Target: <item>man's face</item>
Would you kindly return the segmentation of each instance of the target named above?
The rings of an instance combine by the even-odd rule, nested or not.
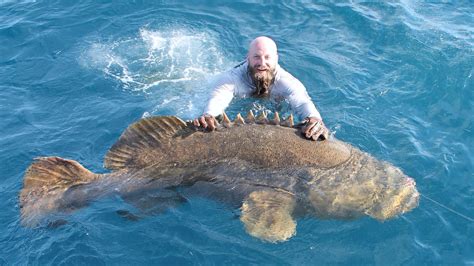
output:
[[[249,67],[252,73],[257,79],[262,78],[266,75],[273,74],[277,64],[278,60],[278,56],[275,48],[268,44],[264,43],[256,43],[255,45],[251,46],[249,51],[248,58]]]
[[[258,39],[251,44],[247,58],[248,62],[249,73],[251,77],[256,88],[254,95],[260,97],[266,97],[269,93],[270,87],[273,81],[275,73],[275,69],[278,61],[278,58],[276,46],[273,41],[265,39]]]

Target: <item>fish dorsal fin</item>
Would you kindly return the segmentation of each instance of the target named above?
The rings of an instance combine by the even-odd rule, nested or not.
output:
[[[118,141],[114,144],[107,154],[104,160],[104,167],[112,170],[116,170],[129,167],[133,168],[145,166],[147,164],[142,159],[147,157],[143,155],[151,150],[158,149],[170,141],[173,136],[179,135],[179,132],[188,127],[186,123],[182,120],[174,116],[156,116],[142,119],[129,126],[122,134]]]

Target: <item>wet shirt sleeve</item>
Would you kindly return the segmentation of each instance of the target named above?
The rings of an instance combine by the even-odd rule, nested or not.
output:
[[[307,92],[306,88],[304,86],[300,81],[293,77],[287,79],[284,83],[286,88],[287,98],[291,107],[301,120],[307,117],[314,117],[322,119],[320,113],[319,113]]]
[[[236,85],[234,81],[233,76],[231,72],[226,72],[221,75],[214,84],[214,88],[209,99],[207,104],[204,110],[204,114],[215,116],[221,115],[226,108],[227,108],[234,96]]]

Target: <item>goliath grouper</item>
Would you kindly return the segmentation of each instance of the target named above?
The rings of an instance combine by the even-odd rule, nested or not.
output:
[[[409,211],[418,205],[419,196],[413,179],[407,176],[398,168],[385,161],[381,161],[340,140],[311,141],[304,139],[293,125],[292,116],[281,122],[277,113],[271,122],[264,115],[257,118],[250,112],[245,121],[239,114],[232,123],[225,114],[218,130],[213,132],[204,132],[174,116],[161,116],[145,118],[129,126],[106,155],[104,165],[112,173],[100,174],[92,173],[75,161],[56,157],[37,158],[26,171],[20,196],[21,220],[23,225],[32,227],[36,226],[49,215],[57,213],[66,213],[85,206],[92,201],[108,195],[118,194],[141,210],[164,203],[184,202],[177,194],[191,191],[228,203],[237,203],[241,210],[240,219],[250,235],[271,242],[284,241],[296,234],[296,217],[311,216],[322,219],[348,219],[366,215],[379,220],[385,220]],[[152,197],[156,203],[146,201]]]

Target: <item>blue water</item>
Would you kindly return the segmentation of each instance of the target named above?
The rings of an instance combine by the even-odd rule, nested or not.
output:
[[[259,4],[229,1],[225,4],[220,1],[165,4],[137,1],[107,3],[103,1],[0,1],[0,265],[149,264],[364,264],[391,265],[474,264],[474,107],[474,5],[468,1],[451,3],[417,3],[410,1],[383,3],[327,3]],[[285,243],[269,244],[248,236],[237,217],[238,212],[218,202],[202,198],[190,198],[188,203],[161,214],[133,222],[118,216],[116,210],[133,208],[118,197],[103,199],[67,217],[69,223],[58,228],[25,228],[20,225],[18,197],[25,170],[35,157],[55,155],[77,160],[93,171],[103,173],[103,156],[127,126],[143,116],[173,114],[188,119],[199,116],[211,88],[209,84],[213,77],[243,59],[250,39],[263,34],[273,37],[279,46],[280,64],[304,83],[328,125],[337,137],[398,166],[415,179],[422,196],[418,209],[383,223],[366,217],[351,221],[306,219],[298,220],[297,235]],[[246,101],[236,101],[230,109],[232,113],[260,107]]]

